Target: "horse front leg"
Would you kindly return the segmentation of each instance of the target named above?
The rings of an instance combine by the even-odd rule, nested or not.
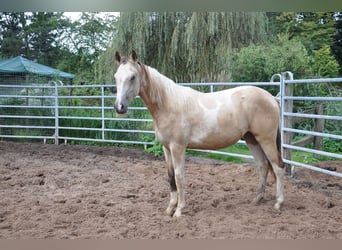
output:
[[[171,216],[172,216],[176,208],[178,201],[177,193],[177,189],[175,177],[175,174],[172,161],[171,153],[169,149],[164,146],[163,145],[163,149],[166,162],[167,166],[168,175],[168,179],[170,186],[170,201],[168,206],[166,210],[166,213]]]
[[[172,217],[180,217],[182,213],[182,209],[185,207],[184,188],[185,183],[184,174],[185,149],[186,148],[181,145],[176,144],[171,147],[171,153],[172,163],[174,170],[175,181],[177,190],[177,207],[175,212]]]

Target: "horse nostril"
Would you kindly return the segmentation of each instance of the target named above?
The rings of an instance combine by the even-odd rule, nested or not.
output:
[[[117,113],[125,113],[125,106],[122,104],[115,104],[114,107]]]

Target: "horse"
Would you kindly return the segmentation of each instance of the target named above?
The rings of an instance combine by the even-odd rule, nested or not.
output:
[[[219,149],[234,145],[239,139],[244,139],[255,160],[259,174],[259,182],[257,188],[256,204],[260,203],[264,196],[267,177],[269,169],[276,182],[276,201],[274,208],[279,211],[284,200],[283,185],[284,166],[280,152],[280,139],[279,126],[280,108],[275,98],[267,91],[254,86],[242,86],[211,93],[202,93],[191,88],[179,85],[153,68],[140,62],[134,49],[128,57],[122,57],[119,52],[115,52],[115,59],[118,64],[117,70],[114,75],[117,91],[114,107],[117,114],[122,115],[126,114],[129,104],[135,96],[140,96],[152,116],[156,138],[162,144],[166,163],[170,188],[170,200],[166,212],[169,216],[180,217],[185,206],[184,189],[185,184],[184,175],[185,149]]]

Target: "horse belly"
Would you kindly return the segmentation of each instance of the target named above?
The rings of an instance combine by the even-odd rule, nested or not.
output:
[[[190,139],[188,144],[188,148],[195,149],[211,149],[209,150],[224,148],[230,146],[234,144],[240,139],[241,139],[242,135],[241,131],[233,131],[229,132],[228,130],[226,131],[213,132],[209,131],[202,131],[192,135]]]
[[[197,149],[215,149],[224,148],[234,144],[244,135],[246,128],[244,119],[239,116],[231,109],[228,107],[232,106],[230,97],[225,97],[223,101],[219,95],[216,99],[210,98],[213,106],[210,108],[209,99],[198,103],[202,109],[200,119],[192,118],[193,122],[189,122],[191,132],[189,139],[188,148]]]

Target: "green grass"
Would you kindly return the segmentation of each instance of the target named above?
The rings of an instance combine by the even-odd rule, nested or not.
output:
[[[250,162],[248,159],[244,159],[239,157],[217,154],[213,153],[197,152],[199,151],[188,150],[187,153],[191,155],[204,157],[208,157],[208,158],[220,160],[228,162],[237,163],[243,163]],[[245,145],[241,144],[236,144],[229,147],[220,150],[218,151],[224,152],[249,155],[251,154],[249,150]]]
[[[316,162],[328,160],[338,160],[330,157],[322,156],[318,156],[308,152],[298,151],[294,150],[291,155],[291,160],[294,161],[306,164],[316,163]],[[212,153],[208,153],[191,150],[187,150],[187,154],[193,156],[204,157],[235,163],[246,163],[250,162],[250,160],[232,156]],[[236,144],[218,151],[241,154],[252,155],[246,145],[240,144]],[[153,154],[157,156],[162,156],[163,154],[162,145],[155,139],[155,143],[152,147],[148,147],[146,151]]]
[[[237,157],[230,156],[226,155],[222,155],[213,153],[208,153],[191,150],[187,150],[187,154],[189,155],[201,157],[208,157],[208,158],[220,160],[228,162],[239,163],[245,163],[250,161]],[[236,144],[232,146],[221,150],[222,152],[226,152],[242,154],[250,154],[249,150],[248,149],[245,145],[240,144]],[[163,155],[162,145],[156,140],[154,140],[154,145],[147,148],[146,151],[155,155],[155,156],[159,156]],[[144,141],[150,141],[151,138],[146,137]]]
[[[315,163],[322,161],[334,160],[335,161],[342,161],[342,160],[332,157],[318,155],[314,155],[316,154],[300,151],[293,151],[291,154],[291,160],[294,161],[306,164]]]
[[[291,154],[291,160],[297,162],[306,164],[318,162],[320,161],[312,155],[314,154],[310,153],[301,151],[293,151]]]

